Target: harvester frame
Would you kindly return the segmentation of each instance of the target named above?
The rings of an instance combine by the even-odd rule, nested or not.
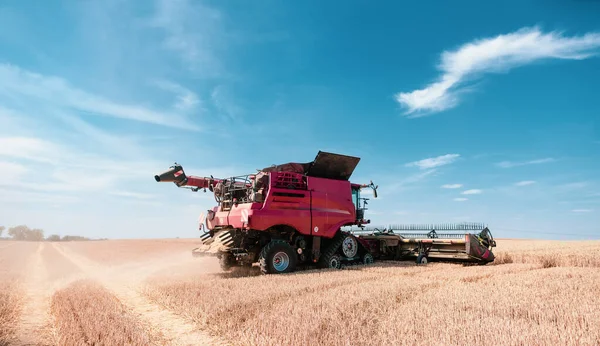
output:
[[[199,230],[206,230],[200,237],[201,245],[192,251],[194,256],[217,256],[224,270],[236,266],[251,266],[257,262],[263,273],[285,273],[295,271],[299,265],[316,265],[321,268],[337,268],[357,264],[369,264],[378,259],[405,259],[417,252],[417,263],[425,264],[431,252],[449,250],[457,254],[466,254],[465,260],[484,264],[494,260],[491,249],[495,244],[488,228],[470,226],[469,230],[482,229],[478,235],[466,233],[463,240],[440,242],[433,238],[418,239],[386,230],[385,234],[376,231],[365,235],[365,226],[371,223],[364,217],[368,198],[361,197],[360,193],[363,188],[371,188],[376,199],[378,187],[372,181],[368,184],[351,183],[349,179],[361,158],[319,151],[315,159],[307,163],[288,163],[266,167],[253,174],[243,175],[222,179],[186,175],[182,166],[176,163],[168,170],[154,177],[157,182],[173,182],[177,187],[189,188],[193,191],[210,190],[214,195],[217,205],[200,215]],[[438,233],[434,230],[428,234],[434,237]],[[359,231],[347,230],[358,226]],[[471,239],[488,240],[475,242]]]

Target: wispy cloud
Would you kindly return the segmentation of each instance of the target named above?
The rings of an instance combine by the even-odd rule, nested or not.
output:
[[[591,212],[594,210],[590,209],[573,209],[572,212],[579,213],[586,213]]]
[[[515,183],[515,186],[526,186],[531,185],[536,183],[536,181],[528,180],[526,181],[522,181]]]
[[[150,26],[162,29],[164,33],[163,47],[178,54],[189,69],[204,77],[213,77],[220,76],[223,72],[223,65],[220,60],[217,51],[223,48],[222,44],[225,40],[221,13],[216,9],[204,5],[197,1],[187,0],[157,0],[155,14],[149,21]]]
[[[216,110],[231,119],[236,120],[242,112],[242,109],[235,103],[231,94],[223,85],[218,85],[220,86],[215,87],[211,93],[211,100]]]
[[[454,201],[463,202],[461,201],[466,201],[469,199],[467,198],[454,198]]]
[[[574,36],[568,37],[557,31],[544,33],[537,27],[532,28],[524,28],[514,32],[493,37],[474,40],[459,47],[453,51],[444,51],[441,56],[441,62],[437,68],[443,73],[439,79],[423,89],[398,93],[395,100],[408,110],[404,113],[410,117],[418,117],[452,108],[458,105],[462,94],[470,90],[466,83],[481,78],[484,74],[507,72],[513,68],[530,64],[543,59],[560,59],[579,60],[586,59],[598,54],[600,45],[600,33],[588,33],[582,36]]]
[[[590,183],[583,181],[579,181],[581,182],[573,182],[559,185],[558,188],[561,190],[566,191],[570,191],[575,190],[582,189],[588,186],[589,184]]]
[[[39,138],[25,137],[18,136],[20,137],[0,137],[0,158],[2,156],[46,163],[53,163],[57,160],[60,150],[55,144]]]
[[[461,193],[461,194],[466,195],[470,195],[481,194],[483,191],[479,189],[469,189],[471,190],[466,190]]]
[[[19,179],[24,174],[29,171],[26,167],[20,164],[4,161],[0,161],[0,181],[9,181],[13,182]]]
[[[112,191],[114,192],[110,192],[110,194],[116,196],[133,198],[138,199],[153,199],[157,197],[156,195],[143,193],[128,191]]]
[[[190,111],[198,108],[201,104],[200,100],[196,93],[176,83],[171,82],[162,80],[156,80],[153,84],[162,89],[168,91],[172,92],[176,94],[176,101],[173,106],[176,109],[182,111]]]
[[[197,131],[198,127],[181,114],[171,110],[157,110],[140,105],[119,103],[74,87],[66,80],[56,76],[47,76],[21,69],[17,66],[6,64],[0,64],[0,95],[11,99],[18,98],[29,104],[36,103],[40,106],[65,110],[74,110],[90,114],[137,121],[173,127]]]
[[[447,189],[455,189],[460,188],[464,185],[460,184],[444,184],[446,185],[442,185],[441,187]]]
[[[557,160],[553,158],[544,158],[542,159],[537,159],[528,161],[520,162],[504,161],[497,163],[496,162],[496,166],[503,168],[510,168],[520,166],[531,165],[547,163],[555,162]]]
[[[126,161],[110,155],[106,156],[96,153],[91,153],[81,150],[76,146],[68,146],[39,138],[33,137],[0,137],[0,159],[6,159],[0,162],[0,170],[4,170],[0,176],[8,179],[0,179],[0,186],[8,187],[22,191],[78,193],[84,194],[92,192],[100,193],[136,182],[140,176],[149,177],[152,170],[156,170],[157,165],[147,159],[131,157]],[[90,136],[88,140],[94,141],[96,137]],[[127,148],[123,145],[123,151],[127,153]]]
[[[426,171],[419,173],[411,175],[399,181],[395,180],[395,182],[388,185],[383,193],[380,192],[380,194],[390,193],[399,191],[405,188],[410,185],[420,182],[437,172],[437,169],[431,169]]]
[[[425,159],[409,163],[404,166],[410,167],[414,167],[415,166],[421,169],[429,169],[438,167],[450,164],[456,161],[460,156],[459,154],[447,154],[441,156],[430,158]]]

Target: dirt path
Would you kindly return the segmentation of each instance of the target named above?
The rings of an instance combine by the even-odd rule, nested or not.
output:
[[[24,294],[21,314],[16,334],[18,338],[15,345],[48,345],[47,341],[52,332],[50,327],[51,323],[50,314],[50,301],[53,290],[48,284],[46,267],[43,262],[42,252],[46,244],[40,242],[34,254],[30,259],[30,262],[25,271],[24,286],[26,290]]]
[[[148,273],[140,269],[114,268],[101,265],[67,249],[66,247],[53,243],[51,244],[64,256],[76,265],[90,278],[99,282],[108,289],[140,319],[143,323],[164,336],[169,344],[176,345],[227,345],[227,343],[198,330],[194,324],[183,318],[149,301],[137,291],[137,286]],[[152,272],[168,268],[167,264],[162,267],[153,267]]]

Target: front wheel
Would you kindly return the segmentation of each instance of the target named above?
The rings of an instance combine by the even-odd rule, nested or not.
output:
[[[279,240],[273,240],[262,249],[259,258],[259,262],[262,274],[274,274],[287,273],[295,271],[297,262],[297,255],[293,248],[286,242]]]

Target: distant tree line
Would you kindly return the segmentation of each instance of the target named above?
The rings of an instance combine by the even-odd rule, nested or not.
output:
[[[36,228],[32,229],[25,225],[17,225],[19,226],[12,227],[8,229],[7,233],[11,238],[11,240],[24,241],[87,241],[92,239],[81,236],[66,235],[62,237],[58,235],[54,234],[44,237],[44,230]],[[7,229],[3,226],[0,226],[0,237],[1,239],[3,232]]]

